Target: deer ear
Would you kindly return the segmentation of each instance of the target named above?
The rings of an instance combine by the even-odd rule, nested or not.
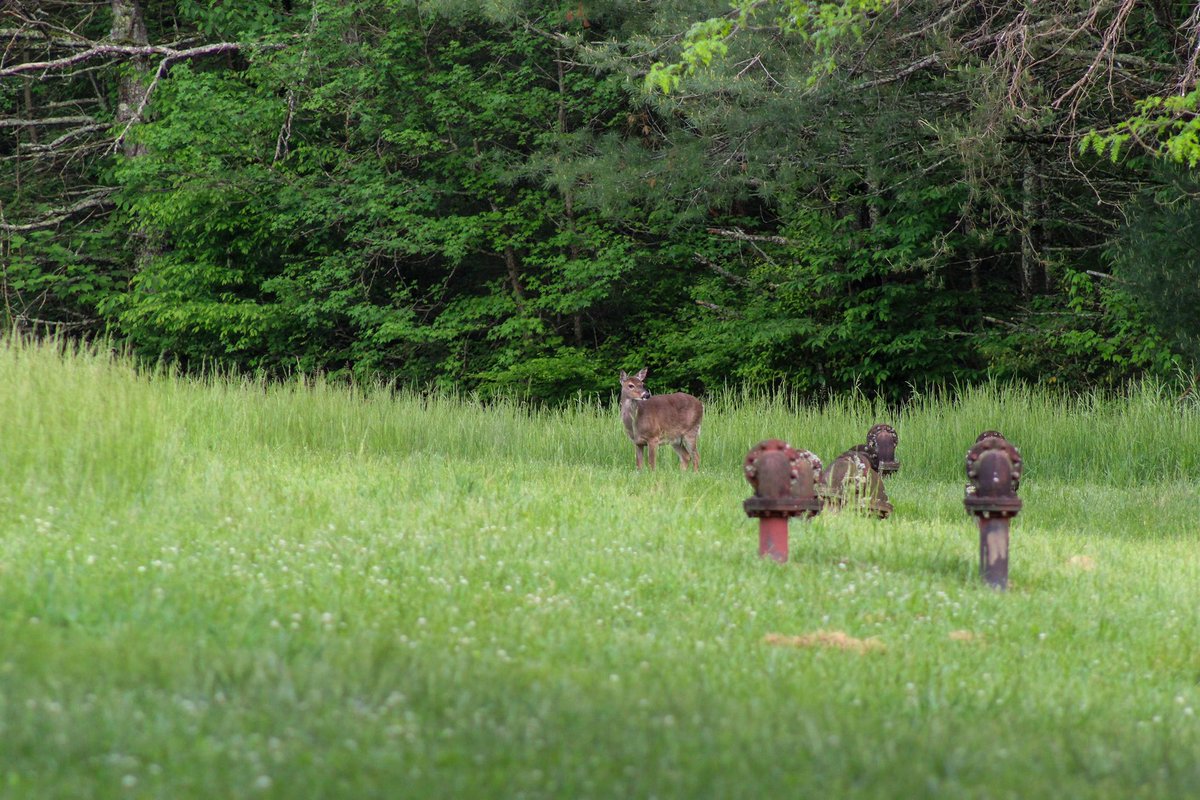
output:
[[[623,382],[627,380],[629,376],[628,375],[623,369],[620,373],[620,381]]]
[[[647,376],[648,370],[644,368],[638,372],[636,376],[639,381],[644,381]]]

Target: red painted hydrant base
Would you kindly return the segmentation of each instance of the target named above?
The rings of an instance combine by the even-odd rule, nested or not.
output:
[[[760,517],[760,536],[759,553],[760,557],[769,557],[779,562],[786,562],[788,558],[788,517]]]

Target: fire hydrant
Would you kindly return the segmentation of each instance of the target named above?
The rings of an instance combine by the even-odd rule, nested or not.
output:
[[[889,501],[880,474],[875,468],[872,457],[874,452],[869,445],[857,445],[836,458],[827,470],[823,470],[817,491],[827,507],[838,509],[851,505],[856,508],[873,514],[884,520],[894,509]]]
[[[1021,510],[1022,502],[1017,495],[1022,467],[1021,457],[1016,448],[996,432],[988,430],[966,454],[966,470],[968,481],[964,503],[965,509],[976,517],[980,534],[980,570],[982,579],[990,586],[1006,590],[1008,577],[1010,520]]]
[[[795,449],[782,440],[772,439],[760,443],[750,450],[744,461],[744,473],[754,490],[754,495],[743,502],[746,515],[759,518],[759,555],[784,563],[788,557],[788,519],[794,516],[808,518],[820,512],[822,503],[816,494],[816,485],[821,473],[822,465],[820,459],[809,451]]]
[[[899,470],[900,464],[896,457],[896,448],[898,444],[898,434],[892,426],[880,423],[870,428],[867,434],[867,445],[875,452],[874,465],[882,477],[893,474]]]

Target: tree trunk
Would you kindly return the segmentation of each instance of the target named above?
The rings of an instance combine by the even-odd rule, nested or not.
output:
[[[515,249],[510,245],[506,244],[504,248],[504,259],[510,283],[514,296],[514,302],[519,312],[523,313],[525,297],[523,288],[521,284]]]
[[[976,252],[974,245],[976,229],[972,208],[969,206],[964,216],[963,227],[968,249],[968,265],[971,295],[978,305],[980,301],[981,286],[980,273],[980,260]]]
[[[1027,149],[1024,154],[1022,186],[1021,255],[1021,296],[1027,300],[1031,297],[1035,288],[1039,266],[1037,227],[1037,219],[1039,204],[1039,180],[1031,154]]]
[[[869,159],[866,170],[866,176],[868,189],[867,206],[867,219],[870,229],[878,228],[881,221],[880,210],[880,201],[882,197],[882,188],[878,173],[879,169],[875,159],[872,155]]]
[[[564,214],[568,230],[571,234],[568,249],[568,257],[573,262],[578,260],[580,253],[576,232],[573,198],[573,187],[569,185],[564,189]],[[557,72],[559,96],[558,109],[558,131],[561,137],[567,133],[565,72],[561,49],[557,49],[556,54]],[[583,347],[583,320],[581,311],[577,310],[572,313],[572,322],[574,342],[577,347]]]
[[[135,120],[147,97],[151,70],[151,63],[148,57],[135,57],[121,67],[117,81],[117,108],[115,116],[115,124],[122,130]],[[142,9],[138,0],[110,0],[113,18],[110,39],[115,43],[137,46],[147,46],[149,42]],[[130,232],[134,253],[134,270],[139,272],[148,265],[157,253],[147,232],[140,228]],[[125,135],[121,141],[121,149],[126,158],[140,157],[145,151],[145,145],[135,136]]]
[[[138,57],[130,60],[118,79],[118,104],[115,121],[118,126],[124,126],[134,119],[146,96],[150,66],[148,57]],[[113,17],[110,39],[115,43],[137,46],[148,46],[148,36],[141,9],[137,0],[110,0]],[[131,140],[137,137],[126,137],[122,145],[125,156],[134,157],[144,152],[144,146]]]

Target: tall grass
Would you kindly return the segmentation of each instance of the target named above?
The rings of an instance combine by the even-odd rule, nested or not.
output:
[[[549,409],[372,387],[353,390],[317,381],[276,384],[139,369],[103,350],[10,342],[0,350],[0,765],[0,797],[366,797],[1095,796],[1188,796],[1200,778],[1200,710],[1194,458],[1200,439],[1195,413],[1152,384],[1115,399],[993,385],[919,398],[893,415],[859,397],[816,403],[728,394],[708,399],[700,474],[638,473],[615,411],[606,401]],[[784,566],[756,559],[754,526],[742,514],[741,458],[757,440],[779,436],[830,459],[882,420],[899,429],[902,472],[887,484],[897,511],[884,523],[845,513],[793,524],[792,561]],[[980,430],[998,427],[1020,447],[1028,465],[1013,535],[1012,591],[1000,595],[978,585],[976,532],[962,513],[962,455]],[[812,635],[821,629],[881,642],[881,652],[770,645],[763,637]]]
[[[375,387],[353,390],[318,379],[273,384],[254,379],[184,379],[167,371],[137,370],[104,349],[80,349],[70,345],[10,345],[0,349],[0,373],[7,390],[0,396],[9,464],[90,484],[93,480],[138,483],[180,455],[182,445],[229,453],[253,446],[284,452],[322,452],[358,455],[446,454],[473,459],[527,459],[541,462],[615,466],[631,461],[631,446],[620,434],[616,408],[606,399],[582,400],[560,408],[534,408],[504,398],[481,405],[467,397]],[[1152,484],[1192,477],[1200,466],[1200,415],[1194,405],[1182,405],[1163,384],[1144,381],[1122,395],[1068,394],[1022,385],[990,384],[920,395],[897,412],[858,395],[816,402],[732,392],[708,399],[702,439],[704,462],[716,471],[738,464],[748,449],[763,438],[779,437],[828,459],[864,439],[867,427],[884,420],[900,429],[904,473],[923,480],[957,480],[962,474],[962,456],[982,429],[999,429],[1021,449],[1029,475],[1048,480],[1119,485]],[[92,459],[103,460],[104,474],[95,474]]]

